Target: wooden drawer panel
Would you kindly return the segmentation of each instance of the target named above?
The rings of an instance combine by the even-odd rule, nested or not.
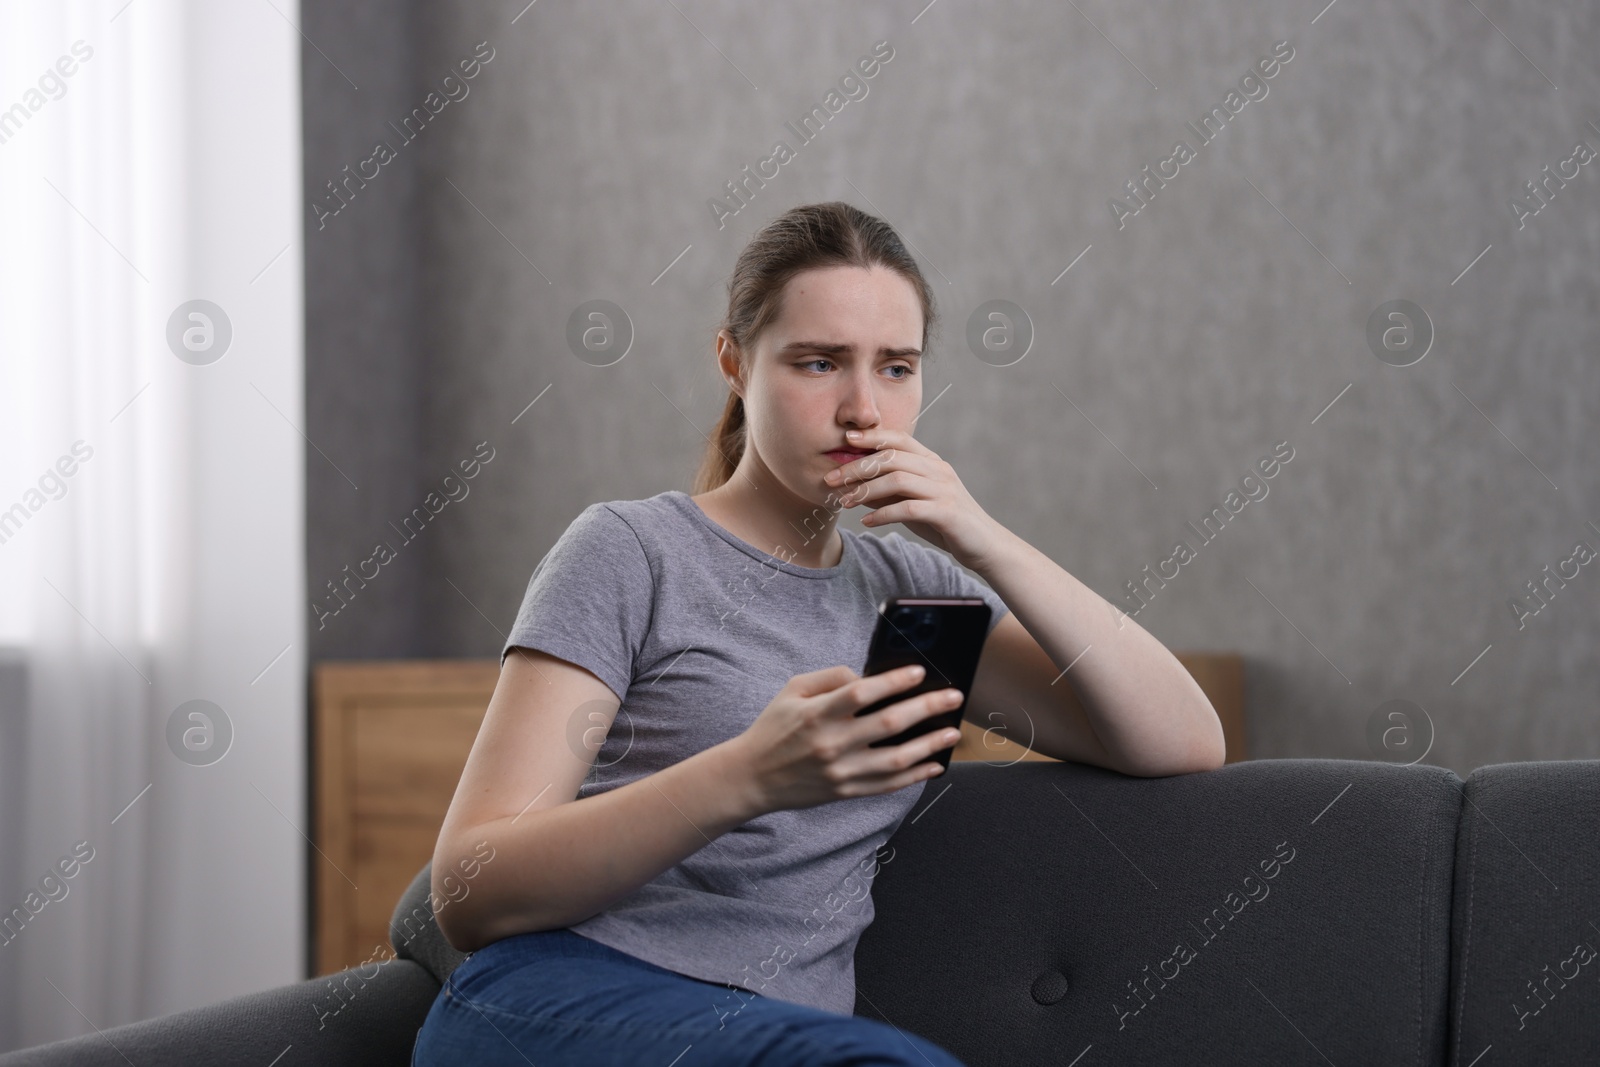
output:
[[[405,887],[432,855],[438,832],[499,675],[497,659],[322,662],[314,667],[313,750],[315,831],[315,974],[327,974],[361,964],[388,942],[387,923]]]
[[[409,815],[433,821],[435,833],[447,808],[485,712],[489,694],[472,695],[446,691],[436,702],[410,695],[398,700],[352,700],[346,712],[350,733],[348,784],[356,817]]]

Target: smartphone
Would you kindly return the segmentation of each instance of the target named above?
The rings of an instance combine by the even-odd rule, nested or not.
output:
[[[915,664],[925,667],[922,681],[856,712],[857,716],[869,714],[924,692],[956,687],[963,695],[962,703],[950,711],[918,721],[897,735],[871,743],[869,747],[887,747],[902,744],[925,733],[960,726],[993,611],[981,598],[895,598],[882,601],[862,675],[872,675]],[[935,759],[947,771],[953,746],[942,748],[922,763]]]

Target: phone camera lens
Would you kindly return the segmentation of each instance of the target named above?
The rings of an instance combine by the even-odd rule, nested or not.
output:
[[[893,612],[892,623],[895,631],[889,640],[890,647],[896,651],[927,650],[935,646],[940,629],[940,616],[936,608],[924,608],[902,607]]]

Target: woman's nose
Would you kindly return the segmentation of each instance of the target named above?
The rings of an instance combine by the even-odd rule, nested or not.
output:
[[[864,428],[875,426],[879,420],[879,412],[874,391],[870,381],[857,381],[852,387],[841,405],[842,421]]]

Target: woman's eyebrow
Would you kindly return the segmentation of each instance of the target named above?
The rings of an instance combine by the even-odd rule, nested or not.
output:
[[[855,345],[848,343],[809,341],[794,341],[783,346],[779,351],[780,355],[804,351],[815,351],[833,355],[842,354],[855,354]],[[901,348],[885,348],[879,350],[879,355],[893,357],[919,357],[923,354],[917,347]]]

